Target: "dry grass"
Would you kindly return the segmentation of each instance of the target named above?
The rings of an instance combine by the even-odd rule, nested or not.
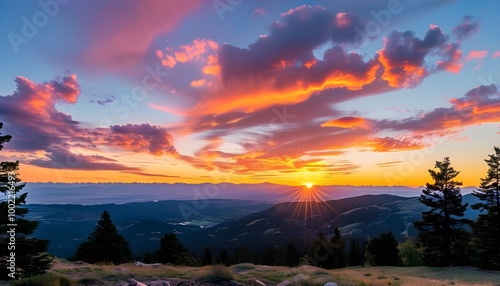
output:
[[[220,264],[216,265],[212,265],[203,267],[203,271],[200,276],[198,276],[199,279],[203,281],[210,282],[223,281],[227,281],[234,280],[235,278],[231,269],[224,265]]]
[[[117,281],[127,280],[131,272],[135,275],[137,280],[146,279],[201,279],[206,281],[225,280],[234,280],[244,283],[256,278],[269,285],[275,285],[284,280],[289,280],[293,286],[304,286],[323,285],[330,280],[342,286],[351,285],[363,285],[382,286],[393,285],[397,286],[412,285],[430,285],[443,286],[454,285],[458,286],[467,285],[500,285],[500,272],[463,268],[402,267],[352,267],[343,269],[327,270],[307,265],[295,268],[246,264],[240,264],[229,267],[221,266],[187,267],[160,266],[156,267],[142,267],[125,264],[117,266],[109,265],[96,266],[88,264],[78,265],[61,259],[57,259],[51,271],[56,274],[63,275],[74,281],[83,281],[91,279],[99,280],[106,285],[111,285]],[[304,279],[295,282],[292,278],[299,274],[304,274]]]

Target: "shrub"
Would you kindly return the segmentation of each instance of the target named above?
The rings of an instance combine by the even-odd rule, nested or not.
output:
[[[64,276],[58,275],[51,273],[46,273],[39,275],[21,279],[12,283],[11,286],[72,286],[77,284],[68,278]]]
[[[209,282],[222,281],[226,281],[233,280],[234,278],[232,271],[226,266],[222,264],[216,264],[218,265],[209,266],[208,268],[208,272],[201,277],[200,278],[201,280]]]

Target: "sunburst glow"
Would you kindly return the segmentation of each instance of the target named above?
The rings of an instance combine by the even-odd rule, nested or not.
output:
[[[286,198],[287,206],[293,208],[292,218],[297,219],[303,219],[305,222],[305,227],[313,221],[315,217],[321,217],[326,214],[334,214],[336,212],[326,200],[333,200],[333,197],[321,190],[311,182],[308,182],[297,188],[292,190],[291,194]]]

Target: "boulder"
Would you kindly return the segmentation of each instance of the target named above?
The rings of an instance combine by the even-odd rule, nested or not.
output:
[[[286,286],[290,284],[291,283],[287,280],[283,281],[276,285],[279,286]]]
[[[338,286],[338,284],[333,282],[328,282],[323,285],[325,286]]]
[[[149,283],[149,286],[170,286],[170,283],[168,281],[164,280],[157,280],[155,281],[151,281],[153,282]]]
[[[257,279],[251,279],[248,281],[248,285],[251,286],[266,286],[266,284],[261,281]]]
[[[303,274],[299,274],[293,277],[294,282],[295,281],[297,281],[305,279],[307,277]]]

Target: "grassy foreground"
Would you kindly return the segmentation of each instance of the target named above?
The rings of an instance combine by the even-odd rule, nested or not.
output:
[[[155,267],[143,267],[130,264],[114,265],[107,265],[75,264],[62,259],[56,259],[49,275],[53,278],[61,277],[61,283],[54,282],[49,285],[112,285],[122,281],[127,281],[132,273],[138,281],[162,279],[170,281],[172,285],[177,285],[180,281],[191,280],[200,280],[209,282],[220,280],[233,280],[247,284],[251,283],[252,279],[257,279],[268,285],[275,285],[285,280],[290,280],[291,286],[300,285],[323,285],[330,280],[342,286],[349,285],[482,285],[500,285],[500,271],[486,271],[468,268],[399,267],[355,267],[331,270],[327,270],[310,266],[303,266],[295,268],[246,264],[239,264],[227,268],[223,266],[187,267],[182,267],[162,265]]]

